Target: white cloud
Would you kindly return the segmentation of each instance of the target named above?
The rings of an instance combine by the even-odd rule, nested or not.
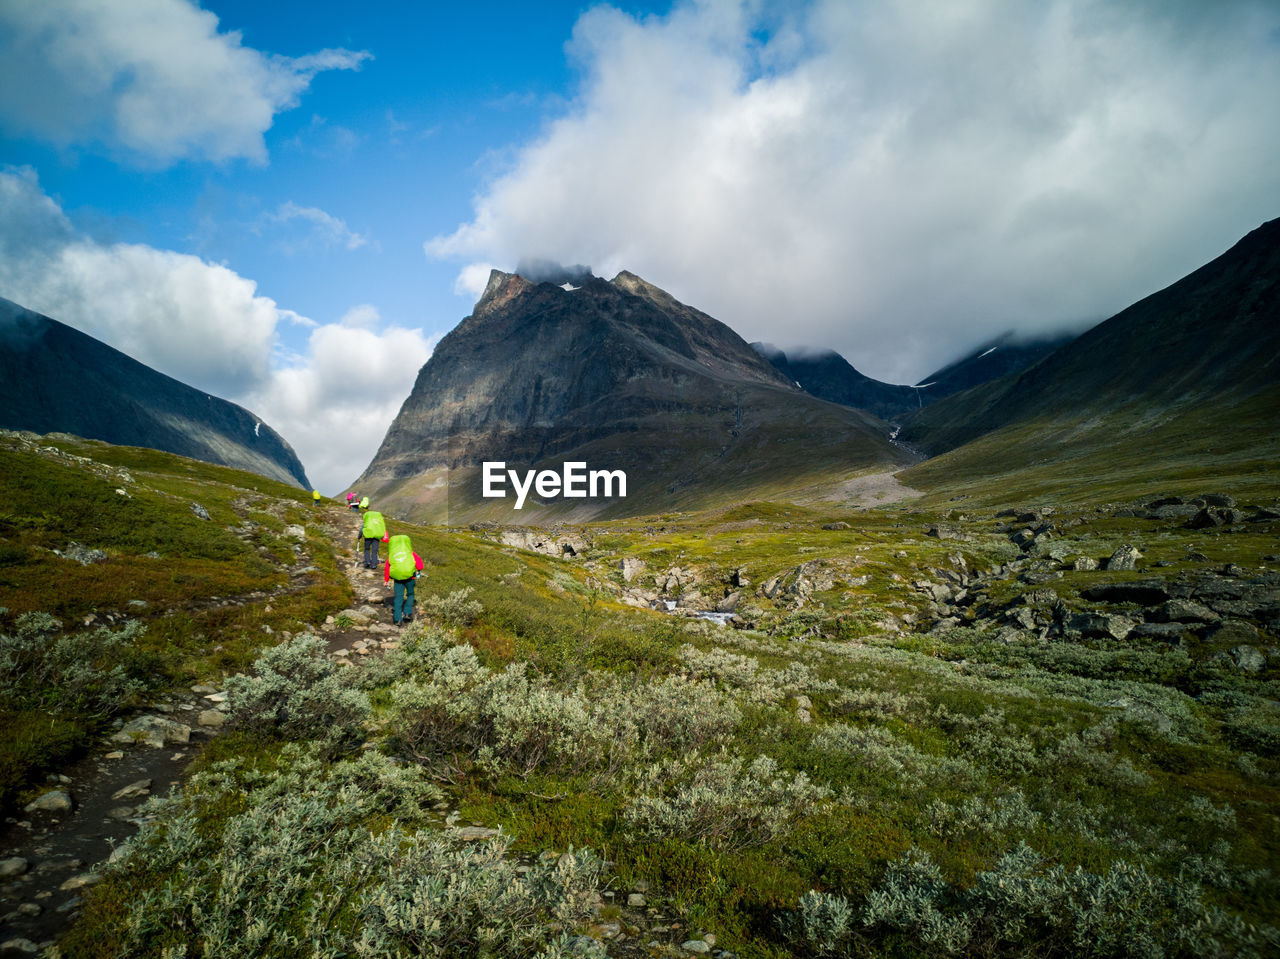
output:
[[[279,205],[276,210],[263,216],[263,223],[286,229],[288,235],[277,243],[287,254],[318,246],[324,248],[340,247],[351,251],[369,244],[368,236],[352,231],[344,220],[316,207],[305,207],[289,201]]]
[[[97,141],[142,162],[166,164],[188,157],[225,161],[235,158],[266,161],[265,134],[276,114],[295,106],[317,72],[338,69],[357,69],[369,53],[332,49],[294,58],[266,54],[244,46],[239,32],[219,32],[217,16],[186,0],[45,0],[0,4],[0,124],[15,132],[34,135],[60,145]]]
[[[453,291],[457,295],[469,297],[473,300],[477,300],[486,288],[493,266],[488,263],[474,263],[463,267],[455,281]],[[427,251],[429,256],[433,254],[429,247]]]
[[[317,487],[330,492],[341,489],[365,468],[435,345],[420,330],[385,324],[373,305],[356,305],[336,323],[317,324],[256,293],[256,284],[228,268],[193,256],[136,244],[102,245],[77,234],[59,206],[42,191],[32,169],[0,170],[0,296],[68,324],[177,379],[252,409],[291,443]],[[283,324],[311,326],[306,353],[280,358],[278,331]]]
[[[822,0],[803,6],[708,0],[680,4],[667,16],[637,20],[606,6],[581,17],[569,50],[582,67],[581,91],[566,111],[476,198],[473,219],[425,245],[429,255],[467,261],[456,287],[470,294],[487,262],[513,264],[524,256],[590,264],[603,276],[626,267],[729,323],[748,339],[804,342],[839,349],[865,373],[912,382],[984,338],[1012,327],[1031,330],[1103,318],[1207,261],[1259,223],[1280,214],[1280,127],[1273,119],[1280,93],[1280,7],[1259,0],[1207,5],[1064,0],[1035,4],[974,0],[936,4]]]
[[[311,332],[305,361],[274,372],[245,402],[287,437],[308,469],[308,475],[324,492],[335,493],[353,481],[371,460],[390,425],[410,391],[420,368],[429,359],[436,340],[425,338],[420,330],[392,326],[376,329],[381,322],[374,308],[366,305],[355,308],[338,323],[320,325]]]

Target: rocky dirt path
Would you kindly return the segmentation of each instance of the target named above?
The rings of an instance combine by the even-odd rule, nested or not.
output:
[[[328,531],[333,542],[337,564],[352,586],[356,598],[350,608],[329,617],[319,631],[326,641],[330,655],[341,661],[355,663],[361,658],[397,647],[400,628],[393,624],[392,593],[390,585],[384,583],[381,565],[376,571],[365,569],[355,544],[360,518],[358,512],[336,508],[328,508],[320,518]],[[380,549],[379,561],[386,561],[385,543]]]
[[[211,686],[198,686],[158,698],[96,751],[51,780],[39,802],[49,808],[28,810],[0,826],[0,957],[38,954],[53,945],[78,917],[84,890],[95,884],[112,851],[145,821],[138,807],[149,795],[163,795],[180,782],[199,750],[220,730],[225,716],[227,693]],[[642,882],[629,889],[606,889],[594,904],[595,919],[575,946],[588,952],[588,938],[604,944],[609,956],[624,957],[711,955],[715,959],[734,959],[731,953],[716,947],[715,937],[689,927],[678,913],[666,907],[665,897]],[[352,664],[397,646],[401,629],[392,623],[392,594],[380,570],[364,570],[354,543],[358,516],[340,507],[320,507],[324,511],[313,517],[329,534],[339,569],[347,576],[355,595],[350,607],[327,618],[319,630],[335,660]],[[459,809],[443,803],[436,809],[465,841],[484,841],[500,831],[481,822],[461,823]],[[556,857],[556,851],[518,856],[524,868],[540,857]]]
[[[48,779],[47,790],[32,804],[0,823],[0,956],[35,955],[49,946],[69,928],[79,914],[84,889],[98,882],[100,868],[116,846],[134,834],[143,821],[138,806],[150,795],[164,795],[181,780],[194,757],[225,722],[226,692],[214,686],[199,685],[153,699],[145,710],[114,732],[87,756]],[[330,625],[326,634],[332,650],[373,649],[399,631],[392,625],[389,600],[382,606],[381,577],[360,568],[351,548],[355,519],[335,505],[312,517],[330,532],[338,562],[356,590],[359,606],[346,612],[354,624],[345,629]],[[301,588],[311,561],[304,553],[290,572],[290,582],[276,593]],[[231,598],[209,597],[203,605],[244,605],[270,596],[259,592]]]

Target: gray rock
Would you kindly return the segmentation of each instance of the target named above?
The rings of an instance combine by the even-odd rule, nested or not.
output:
[[[822,525],[822,529],[830,531],[846,530],[851,528],[847,522],[841,521],[830,523]]]
[[[1192,529],[1203,529],[1234,525],[1243,521],[1245,517],[1241,511],[1233,509],[1209,506],[1199,510],[1187,523],[1186,527]]]
[[[1076,558],[1072,565],[1073,570],[1078,571],[1090,571],[1097,570],[1099,566],[1098,562],[1095,558],[1081,556]]]
[[[1173,623],[1194,622],[1205,623],[1218,621],[1220,617],[1217,613],[1198,603],[1183,599],[1171,599],[1158,608],[1150,617],[1153,622],[1162,623]]]
[[[627,903],[628,907],[635,908],[643,908],[646,904],[646,900],[643,894],[637,893],[632,893],[628,895]]]
[[[937,524],[929,527],[927,535],[943,540],[969,541],[972,537],[966,533],[958,526],[945,524]]]
[[[1129,618],[1113,614],[1081,613],[1070,617],[1066,624],[1067,628],[1077,630],[1087,637],[1096,636],[1123,639],[1134,629],[1136,623]]]
[[[1246,645],[1235,646],[1230,652],[1238,669],[1248,672],[1258,672],[1266,665],[1266,656],[1254,646]]]
[[[711,946],[703,940],[689,940],[681,944],[681,949],[687,952],[695,954],[705,954],[710,952]]]
[[[457,828],[455,833],[457,838],[463,841],[478,841],[496,837],[501,834],[499,829],[485,827],[471,826]]]
[[[1133,545],[1126,544],[1115,551],[1104,564],[1104,568],[1110,570],[1132,570],[1136,568],[1137,561],[1143,554]]]
[[[35,955],[40,951],[40,947],[36,943],[24,938],[12,938],[0,943],[0,953],[8,952]]]
[[[142,779],[128,785],[116,791],[111,798],[116,801],[137,799],[150,794],[152,783],[152,779]]]
[[[205,507],[198,503],[192,502],[190,508],[194,515],[201,520],[210,521],[211,517]]]
[[[1174,622],[1168,623],[1142,623],[1137,625],[1130,634],[1128,638],[1137,638],[1152,639],[1176,645],[1181,644],[1182,637],[1187,634],[1189,627],[1185,624]]]
[[[1208,642],[1221,646],[1251,645],[1258,642],[1260,638],[1258,631],[1251,623],[1236,620],[1226,620],[1211,628],[1204,638]]]
[[[741,594],[738,590],[731,593],[715,605],[715,612],[728,613],[732,613],[736,611],[741,599]]]
[[[46,793],[24,807],[24,812],[34,812],[38,811],[58,813],[69,812],[73,809],[72,799],[66,790],[57,790]]]
[[[626,557],[619,561],[619,566],[624,582],[630,583],[633,579],[641,573],[645,566],[645,561],[630,557]]]
[[[197,718],[197,724],[202,727],[215,728],[223,726],[227,720],[226,714],[216,709],[208,709],[200,712]]]
[[[300,525],[290,525],[285,527],[283,532],[285,536],[301,540],[305,540],[306,536],[306,531],[304,527]]]
[[[25,859],[20,857],[12,857],[0,861],[0,880],[7,880],[22,875],[27,872],[30,866],[29,862]]]
[[[153,715],[144,715],[131,721],[112,737],[112,741],[124,743],[144,743],[155,748],[161,748],[167,743],[187,744],[190,740],[191,726]]]
[[[99,549],[90,549],[74,542],[69,544],[67,548],[61,551],[55,550],[55,554],[65,559],[72,560],[86,566],[106,561],[108,557],[107,553]]]

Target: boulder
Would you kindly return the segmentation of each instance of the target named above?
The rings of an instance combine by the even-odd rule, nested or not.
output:
[[[1073,570],[1078,571],[1090,571],[1097,570],[1099,566],[1098,560],[1089,557],[1085,557],[1081,556],[1076,558],[1072,565]]]
[[[20,857],[14,857],[0,860],[0,881],[15,878],[22,875],[27,872],[30,866],[29,862],[25,859]]]
[[[24,807],[25,812],[40,812],[63,813],[73,811],[73,802],[68,792],[64,790],[53,790],[42,795]]]
[[[1104,564],[1104,568],[1108,570],[1131,570],[1136,569],[1137,560],[1143,555],[1137,548],[1130,544],[1126,544],[1115,551]]]
[[[129,743],[140,742],[158,749],[168,743],[187,744],[190,740],[191,726],[153,715],[144,715],[131,721],[112,737],[114,742]]]
[[[1149,615],[1150,620],[1157,623],[1205,623],[1218,621],[1220,617],[1217,613],[1198,603],[1183,599],[1170,599]]]
[[[1067,628],[1078,631],[1087,637],[1094,636],[1123,639],[1134,629],[1136,623],[1129,618],[1112,614],[1090,613],[1082,613],[1071,616],[1066,623]]]
[[[1254,646],[1248,645],[1239,645],[1230,650],[1236,666],[1243,671],[1254,673],[1259,671],[1266,665],[1266,656]]]
[[[639,559],[630,557],[626,557],[619,561],[619,566],[624,582],[630,583],[645,567],[645,562]]]
[[[1186,527],[1192,529],[1203,529],[1234,525],[1243,521],[1245,517],[1241,511],[1235,509],[1209,506],[1199,510],[1187,523]]]
[[[206,508],[199,503],[191,502],[190,507],[193,514],[198,518],[205,521],[210,521],[211,517]]]

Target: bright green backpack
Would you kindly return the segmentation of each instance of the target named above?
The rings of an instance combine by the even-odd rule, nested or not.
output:
[[[390,537],[389,548],[390,576],[394,579],[403,580],[411,578],[416,570],[416,565],[410,539],[407,535],[400,534]]]
[[[384,518],[382,513],[375,511],[369,511],[364,516],[362,534],[365,539],[376,539],[380,540],[386,533],[386,528]]]

